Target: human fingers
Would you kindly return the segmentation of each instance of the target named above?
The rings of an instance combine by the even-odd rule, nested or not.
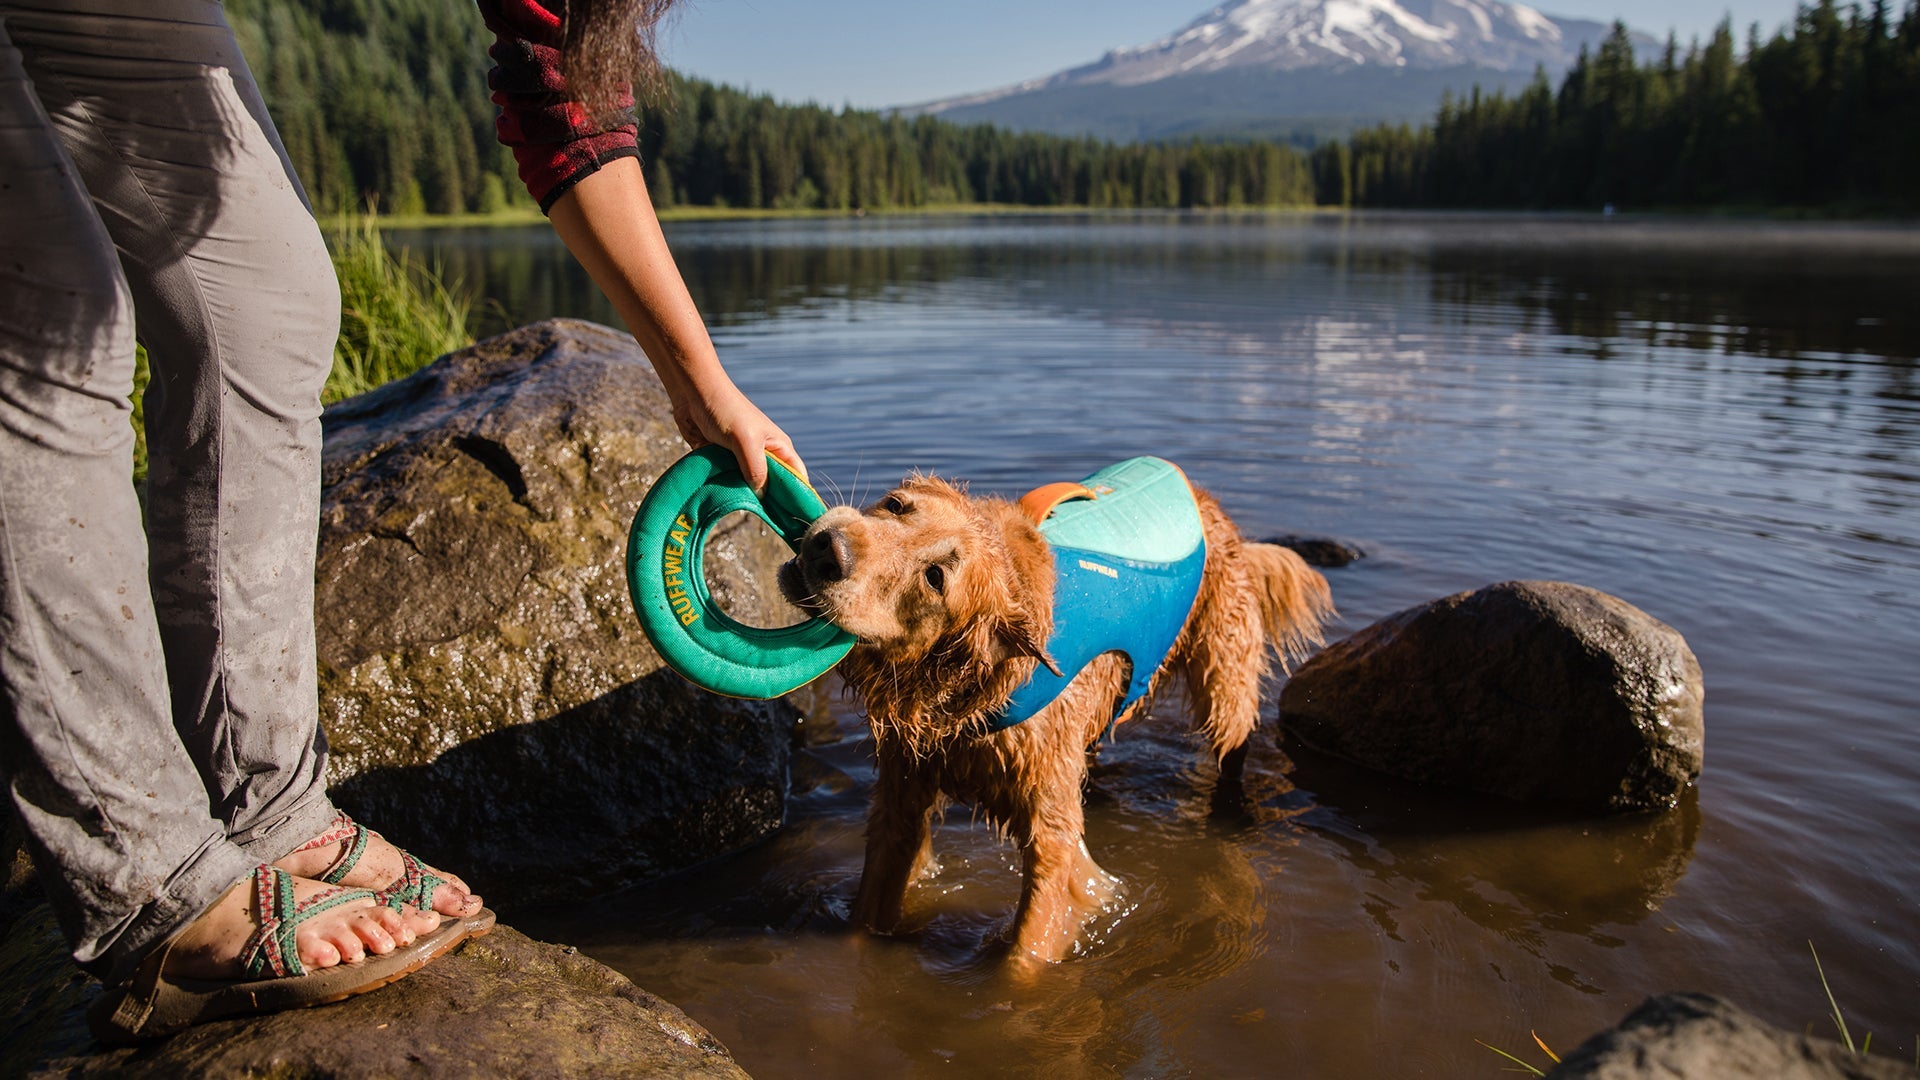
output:
[[[729,443],[743,474],[756,494],[764,494],[768,474],[764,438],[755,438],[750,430],[730,433]]]
[[[804,482],[811,483],[805,464],[792,445],[791,441],[780,429],[775,429],[773,436],[769,438],[766,444],[766,450],[788,467]]]

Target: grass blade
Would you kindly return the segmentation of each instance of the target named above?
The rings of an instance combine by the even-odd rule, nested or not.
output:
[[[1818,974],[1832,1011],[1832,1015],[1840,1034],[1842,1042],[1850,1052],[1860,1053],[1855,1047],[1840,1010],[1823,970],[1813,944],[1809,939],[1808,944],[1814,960]]]
[[[1519,1065],[1526,1071],[1537,1077],[1543,1077],[1547,1075],[1541,1070],[1526,1061],[1476,1038],[1474,1041],[1480,1045]]]
[[[1556,1054],[1551,1049],[1537,1033],[1531,1030],[1529,1031],[1535,1042],[1540,1048],[1555,1064],[1561,1064],[1561,1058]]]

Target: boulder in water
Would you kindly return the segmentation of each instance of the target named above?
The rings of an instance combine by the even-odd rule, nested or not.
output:
[[[1700,772],[1704,750],[1703,689],[1700,666],[1679,632],[1614,596],[1569,583],[1514,581],[1454,595],[1392,615],[1323,650],[1295,672],[1280,694],[1280,717],[1287,734],[1312,747],[1403,778],[1600,812],[1669,809]]]

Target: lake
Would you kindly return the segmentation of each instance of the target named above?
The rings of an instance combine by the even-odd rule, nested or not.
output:
[[[990,958],[1017,896],[1016,854],[956,808],[935,836],[944,871],[915,895],[923,930],[887,940],[847,931],[871,769],[860,717],[834,696],[809,726],[787,827],[766,845],[653,886],[568,910],[513,913],[528,932],[577,944],[711,1028],[754,1076],[1494,1076],[1507,1064],[1476,1039],[1546,1065],[1529,1032],[1563,1053],[1658,991],[1711,991],[1789,1029],[1833,1032],[1810,941],[1856,1038],[1911,1062],[1920,1013],[1920,229],[1520,215],[1164,215],[885,218],[681,224],[668,228],[678,258],[735,380],[793,436],[823,492],[867,501],[917,467],[1010,495],[1144,452],[1176,460],[1256,537],[1289,532],[1347,539],[1368,557],[1328,574],[1348,632],[1410,605],[1504,579],[1567,579],[1621,596],[1683,632],[1703,665],[1707,689],[1705,774],[1666,815],[1577,821],[1388,780],[1278,741],[1271,693],[1248,770],[1252,817],[1228,822],[1209,815],[1213,767],[1170,705],[1101,746],[1088,793],[1090,850],[1126,883],[1131,911],[1033,987],[1009,984]],[[395,234],[498,303],[491,326],[559,315],[615,319],[546,229]]]

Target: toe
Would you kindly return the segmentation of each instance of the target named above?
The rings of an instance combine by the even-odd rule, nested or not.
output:
[[[407,905],[400,914],[404,924],[416,935],[429,933],[437,929],[441,921],[441,915],[433,910],[421,910]]]
[[[410,945],[417,935],[411,923],[398,912],[388,907],[382,906],[372,910],[372,916],[380,926],[398,946]]]
[[[303,965],[309,969],[320,969],[334,967],[343,961],[342,955],[337,947],[327,938],[317,935],[300,941],[299,955]]]
[[[467,890],[465,884],[457,879],[449,879],[448,883],[440,886],[433,892],[432,903],[433,910],[443,915],[454,917],[462,917],[477,912],[481,906],[481,899]]]
[[[397,946],[394,937],[387,932],[376,917],[370,913],[367,916],[357,921],[354,928],[357,936],[367,952],[378,955],[391,952]]]
[[[364,960],[367,949],[359,934],[351,924],[335,928],[327,935],[327,940],[333,945],[340,955],[342,962],[352,963]]]

